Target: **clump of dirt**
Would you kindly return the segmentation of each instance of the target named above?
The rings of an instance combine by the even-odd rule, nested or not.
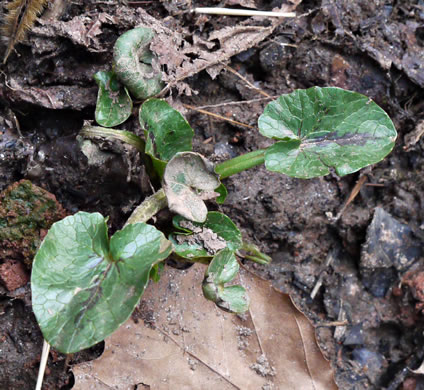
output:
[[[268,360],[264,354],[262,354],[257,358],[256,363],[252,364],[250,368],[255,371],[258,375],[265,377],[270,376],[275,376],[275,368],[271,366]]]

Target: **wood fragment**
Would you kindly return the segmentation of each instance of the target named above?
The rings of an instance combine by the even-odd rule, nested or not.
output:
[[[50,0],[15,0],[5,5],[7,13],[4,19],[2,29],[2,35],[7,39],[7,48],[3,60],[4,65],[16,44],[23,41],[25,38],[27,31],[32,28],[38,16]]]
[[[414,130],[411,132],[405,135],[405,144],[403,148],[406,151],[412,150],[414,146],[418,143],[420,139],[424,134],[424,120],[420,120],[417,124]]]
[[[45,371],[46,369],[49,353],[50,349],[50,345],[44,340],[43,341],[43,345],[41,358],[39,370],[37,380],[36,386],[36,390],[41,390]]]

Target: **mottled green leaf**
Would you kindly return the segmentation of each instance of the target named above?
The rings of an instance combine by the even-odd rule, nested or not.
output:
[[[127,120],[131,114],[132,110],[132,101],[126,89],[118,80],[114,72],[99,71],[94,76],[94,78],[99,87],[96,106],[95,115],[96,122],[102,126],[107,127],[117,126]]]
[[[305,90],[297,90],[292,93],[280,96],[277,100],[268,104],[259,120],[259,131],[265,136],[279,141],[266,150],[265,163],[267,169],[300,178],[310,178],[328,174],[333,167],[337,174],[342,176],[359,170],[364,167],[382,160],[393,148],[397,135],[394,125],[386,113],[375,103],[367,97],[358,93],[332,87],[326,88],[315,87]]]
[[[207,269],[204,280],[202,284],[203,293],[206,298],[216,303],[217,306],[224,310],[232,312],[241,313],[248,310],[249,303],[246,291],[242,286],[236,285],[225,287],[225,284],[231,282],[235,277],[239,270],[239,265],[233,251],[229,249],[223,249],[214,257]]]
[[[208,212],[207,217],[204,223],[199,223],[188,221],[180,216],[175,216],[173,220],[174,226],[182,233],[176,232],[170,235],[170,239],[174,245],[174,250],[176,254],[184,258],[190,259],[206,257],[212,257],[219,249],[227,248],[234,252],[242,247],[243,243],[241,234],[239,230],[229,217],[224,214],[217,212]]]
[[[245,288],[239,285],[225,287],[220,293],[219,296],[221,299],[221,301],[217,303],[218,307],[226,311],[237,313],[242,313],[246,312],[249,308],[249,299]]]
[[[168,257],[172,250],[172,244],[154,227],[143,223],[131,224],[116,233],[108,241],[106,221],[99,213],[80,212],[54,224],[48,233],[35,257],[31,280],[33,309],[46,341],[59,351],[65,353],[72,353],[88,347],[102,340],[109,335],[128,319],[139,300],[148,282],[152,266]]]
[[[139,112],[139,119],[141,126],[145,131],[146,145],[146,153],[152,157],[155,169],[162,178],[166,164],[176,153],[190,151],[192,150],[192,140],[194,132],[181,113],[174,109],[164,100],[152,98],[143,103]]]
[[[139,27],[127,31],[118,38],[113,48],[113,53],[114,69],[119,79],[129,90],[136,99],[144,100],[159,93],[163,87],[161,72],[157,68],[152,66],[152,60],[155,56],[153,52],[149,49],[150,44],[156,33],[152,29],[145,27]]]
[[[165,192],[170,210],[190,220],[197,222],[205,222],[207,215],[207,209],[204,200],[216,197],[218,195],[214,191],[220,184],[218,176],[214,171],[213,165],[200,154],[191,152],[182,152],[176,154],[167,164],[163,178],[163,188]]]

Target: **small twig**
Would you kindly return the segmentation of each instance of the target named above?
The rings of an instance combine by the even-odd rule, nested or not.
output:
[[[240,101],[234,101],[224,102],[212,105],[210,105],[198,106],[197,109],[217,108],[220,107],[230,105],[238,105],[249,104],[278,98],[278,96],[270,96],[268,97],[260,98],[248,100]]]
[[[315,285],[310,295],[311,299],[314,299],[319,290],[322,285],[324,275],[324,271],[329,267],[332,262],[334,258],[333,253],[330,251],[327,257],[324,267],[320,272],[319,276]]]
[[[315,327],[327,327],[348,326],[349,324],[350,323],[346,320],[342,320],[344,321],[336,321],[324,322],[316,324]]]
[[[360,190],[367,180],[367,176],[363,175],[365,176],[360,177],[359,179],[352,190],[349,196],[340,210],[334,219],[334,221],[337,221],[341,217],[343,213],[351,202],[354,200],[359,193]]]
[[[271,97],[270,95],[259,88],[255,86],[248,80],[233,68],[227,65],[225,65],[225,68],[229,71],[234,74],[242,80],[251,88],[255,90],[259,93],[268,98],[272,98]]]
[[[233,120],[217,114],[204,110],[198,108],[190,105],[184,104],[183,105],[184,107],[188,109],[196,111],[216,118],[219,119],[241,126],[249,128],[254,129],[254,127],[237,121]]]
[[[340,326],[336,326],[333,337],[337,341],[341,340],[346,331],[346,326],[344,325]],[[337,321],[340,322],[344,322],[346,319],[346,313],[343,307],[343,300],[340,300],[340,307]]]
[[[277,17],[296,17],[296,13],[292,12],[283,12],[261,11],[245,9],[237,9],[214,7],[200,7],[193,9],[193,13],[208,14],[220,15],[235,16],[254,16]]]
[[[366,183],[363,185],[370,187],[385,187],[385,184],[379,183]]]
[[[44,340],[43,341],[43,345],[41,358],[37,381],[35,390],[41,390],[45,371],[49,354],[50,349],[50,345]]]

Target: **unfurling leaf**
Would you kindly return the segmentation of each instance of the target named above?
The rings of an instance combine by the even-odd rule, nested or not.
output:
[[[225,287],[225,284],[231,282],[236,276],[239,270],[239,265],[233,251],[229,249],[223,249],[214,257],[207,269],[204,280],[202,284],[203,293],[206,298],[212,301],[220,308],[226,311],[237,313],[243,313],[248,310],[249,300],[246,291],[242,286],[236,285]]]
[[[100,213],[80,212],[55,223],[49,231],[35,257],[31,280],[33,309],[45,339],[53,347],[62,353],[72,353],[88,347],[102,340],[116,330],[132,313],[148,283],[152,266],[168,257],[172,250],[172,244],[154,227],[143,223],[131,224],[108,239],[106,220]]]
[[[126,32],[117,39],[113,49],[114,69],[119,79],[128,89],[136,99],[146,99],[159,93],[163,86],[161,79],[161,73],[154,70],[151,64],[154,56],[149,47],[150,43],[154,36],[153,30],[149,28],[139,27]]]
[[[355,172],[364,167],[380,161],[393,149],[397,134],[392,122],[386,113],[375,103],[367,97],[358,93],[332,87],[326,88],[315,87],[305,90],[297,90],[292,93],[280,96],[277,100],[268,104],[259,120],[259,130],[264,136],[280,140],[266,150],[265,163],[267,169],[300,178],[311,178],[328,174],[333,167],[340,176]]]
[[[207,215],[207,209],[204,200],[218,196],[214,191],[220,184],[218,176],[214,171],[213,165],[200,154],[192,152],[182,152],[176,154],[169,162],[166,167],[163,179],[163,188],[165,192],[170,210],[192,221],[199,222],[205,222]]]

